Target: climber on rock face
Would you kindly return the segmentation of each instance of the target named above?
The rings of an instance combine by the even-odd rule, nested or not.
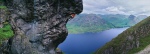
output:
[[[7,50],[5,48],[5,51],[2,49],[0,49],[2,52],[0,52],[0,54],[5,54],[4,52],[6,52],[10,54],[56,54],[56,52],[55,50],[59,44],[63,42],[68,34],[67,27],[66,29],[66,25],[68,21],[68,20],[74,18],[76,14],[80,14],[82,12],[83,8],[82,0],[4,0],[5,4],[7,7],[10,13],[10,16],[9,21],[12,27],[14,34],[14,35],[11,40],[12,40],[10,45],[8,42],[8,46],[6,46]]]
[[[73,18],[77,15],[73,13],[71,15],[72,19]]]

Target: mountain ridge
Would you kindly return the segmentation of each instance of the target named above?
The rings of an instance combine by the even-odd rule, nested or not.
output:
[[[134,26],[131,27],[126,30],[120,34],[115,38],[111,40],[111,41],[107,43],[101,48],[96,51],[95,54],[131,54],[139,52],[139,51],[144,49],[148,44],[149,46],[150,41],[147,40],[150,40],[150,30],[149,32],[150,27],[150,23],[149,20],[150,22],[150,17],[149,17],[145,19],[140,22]]]
[[[134,25],[140,21],[146,18],[148,16],[142,15],[144,16],[138,15],[140,16],[135,16],[133,19],[129,19],[132,17],[129,18],[130,15],[124,15],[120,14],[112,15],[114,14],[109,15],[111,14],[107,15],[95,14],[81,14],[77,16],[73,19],[68,22],[67,27],[69,31],[69,33],[79,33],[94,32],[99,32],[105,30],[111,29],[112,28],[116,28],[129,27]],[[134,16],[133,14],[132,16]]]

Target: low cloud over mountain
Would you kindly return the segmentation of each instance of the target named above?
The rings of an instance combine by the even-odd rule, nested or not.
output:
[[[150,3],[150,0],[83,0],[84,4],[84,9],[83,13],[90,13],[105,14],[122,14],[131,15],[129,14],[138,15],[150,15],[149,11],[150,13],[150,9],[149,5],[150,7],[149,1]]]

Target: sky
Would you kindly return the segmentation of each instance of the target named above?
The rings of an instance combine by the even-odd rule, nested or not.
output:
[[[119,14],[132,15],[130,14],[135,15],[146,15],[150,16],[150,0],[83,0],[83,5],[84,9],[82,13],[91,14],[89,13],[96,14]]]

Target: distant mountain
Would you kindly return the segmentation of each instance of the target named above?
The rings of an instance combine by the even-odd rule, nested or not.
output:
[[[115,14],[117,15],[101,15],[104,20],[112,24],[114,24],[112,25],[116,28],[121,27],[128,27],[132,25],[129,25],[129,20],[127,15]]]
[[[95,32],[105,30],[107,29],[114,28],[112,24],[106,21],[99,16],[95,14],[82,14],[80,15],[75,17],[75,18],[68,22],[67,27],[68,28],[70,33],[78,33],[91,32]]]
[[[136,22],[135,18],[136,20],[136,16],[132,15],[129,15],[128,17],[129,21],[128,24],[132,26],[136,24],[137,23],[139,22]]]
[[[115,38],[113,39],[101,48],[96,51],[95,54],[134,54],[138,52],[140,54],[140,53],[143,54],[149,54],[150,49],[149,44],[150,46],[150,17],[149,17],[145,19],[140,22],[134,26],[131,27],[119,35]],[[138,16],[137,19],[142,18],[147,16]],[[140,51],[143,50],[143,49],[145,48],[145,49],[144,51]],[[149,46],[146,48],[144,47]]]
[[[138,16],[134,19],[136,22],[139,22],[144,19],[148,17],[145,15],[140,15]]]
[[[69,33],[78,33],[93,32],[97,32],[113,28],[128,27],[132,26],[143,19],[147,17],[147,16],[142,15],[144,16],[139,16],[137,17],[133,15],[128,15],[130,16],[126,15],[123,15],[119,14],[113,15],[109,14],[111,15],[107,15],[93,14],[81,14],[77,16],[73,19],[68,22],[67,27],[69,31]]]
[[[148,17],[145,15],[140,15],[136,17],[137,16],[131,15],[127,18],[129,18],[129,25],[133,26],[134,25],[141,21],[142,20]]]

